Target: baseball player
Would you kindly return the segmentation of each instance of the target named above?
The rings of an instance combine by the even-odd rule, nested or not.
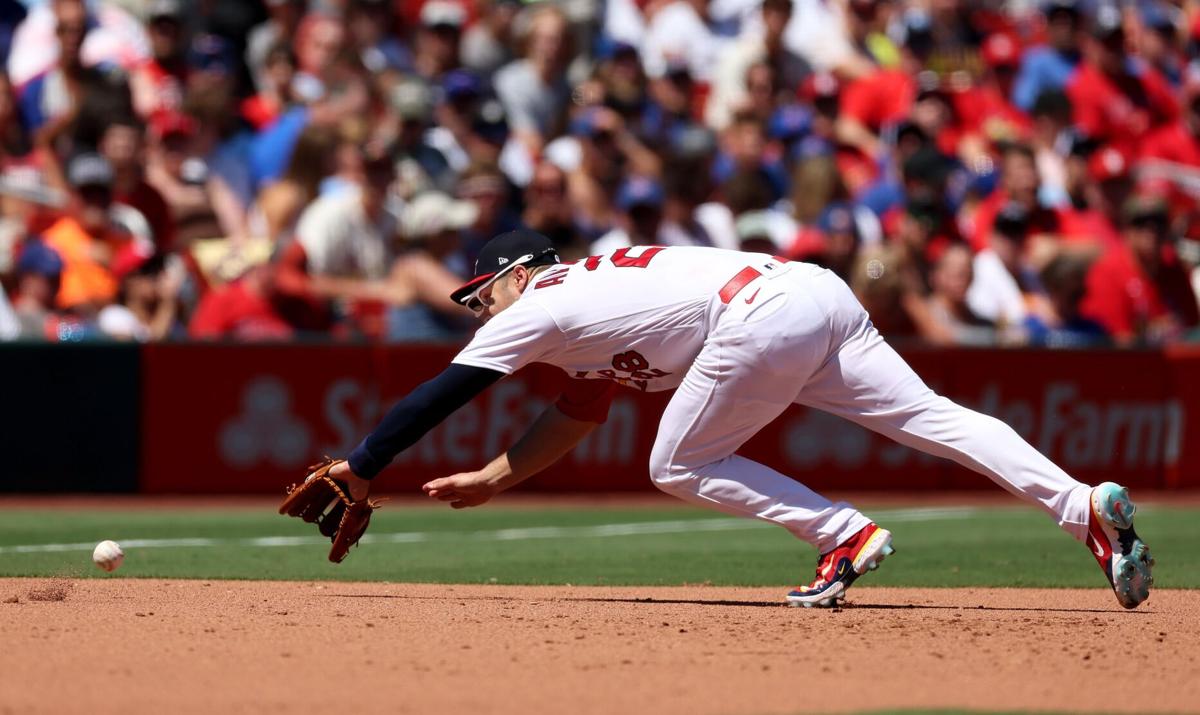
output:
[[[548,239],[532,231],[515,231],[493,238],[480,253],[474,277],[451,297],[477,312],[484,324],[442,373],[410,392],[343,461],[327,462],[322,472],[349,490],[348,509],[367,504],[370,481],[400,452],[496,381],[535,361],[562,367],[570,379],[563,393],[509,450],[481,469],[432,480],[422,488],[431,497],[460,508],[480,505],[554,463],[605,419],[616,385],[644,391],[675,390],[661,420],[648,467],[655,486],[682,499],[728,513],[777,523],[819,552],[815,580],[786,594],[788,603],[806,606],[834,606],[854,581],[893,552],[892,535],[847,503],[832,502],[768,466],[735,454],[748,439],[795,403],[831,412],[920,450],[959,462],[1048,513],[1066,532],[1089,546],[1123,607],[1134,608],[1148,597],[1153,559],[1133,529],[1134,506],[1124,488],[1109,482],[1094,488],[1074,480],[997,419],[972,411],[934,393],[881,337],[846,284],[827,269],[764,255],[698,247],[637,246],[563,265]]]

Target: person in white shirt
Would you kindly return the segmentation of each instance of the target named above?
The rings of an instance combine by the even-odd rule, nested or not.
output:
[[[535,361],[557,366],[570,377],[562,398],[543,412],[515,445],[483,468],[429,481],[423,488],[428,495],[458,508],[480,505],[558,460],[605,418],[616,385],[647,392],[675,390],[660,422],[648,468],[655,486],[679,498],[736,515],[761,519],[781,526],[820,551],[815,581],[786,595],[791,605],[835,605],[855,580],[892,552],[891,535],[849,504],[831,502],[783,474],[737,454],[743,444],[795,403],[840,415],[914,448],[957,461],[1042,509],[1068,533],[1091,547],[1122,605],[1131,608],[1148,598],[1152,559],[1132,528],[1133,505],[1125,491],[1109,482],[1094,489],[1070,477],[999,420],[964,408],[934,393],[881,337],[847,285],[829,270],[759,254],[700,247],[638,246],[562,266],[548,238],[525,230],[501,234],[482,248],[473,278],[451,296],[479,314],[484,324],[441,375],[423,384],[394,406],[377,428],[327,474],[343,482],[355,500],[367,499],[372,479],[401,451],[496,381]]]

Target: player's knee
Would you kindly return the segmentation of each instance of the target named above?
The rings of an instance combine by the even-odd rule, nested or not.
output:
[[[661,490],[668,493],[672,493],[678,490],[695,476],[686,468],[674,463],[673,455],[667,450],[656,449],[652,450],[649,466],[649,472],[652,483]]]

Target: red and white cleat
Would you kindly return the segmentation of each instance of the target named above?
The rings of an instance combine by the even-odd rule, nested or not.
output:
[[[787,595],[787,602],[793,606],[814,607],[831,607],[845,599],[845,592],[858,577],[870,570],[875,570],[885,557],[894,553],[891,533],[871,523],[831,551],[818,557],[815,581],[806,586],[799,586]]]

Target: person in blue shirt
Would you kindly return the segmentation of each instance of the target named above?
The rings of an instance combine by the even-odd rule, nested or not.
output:
[[[1046,18],[1049,44],[1030,48],[1024,54],[1018,74],[1014,82],[1012,93],[1013,103],[1023,111],[1030,111],[1040,93],[1052,90],[1063,90],[1081,60],[1082,32],[1084,19],[1078,0],[1050,0],[1043,8]]]

